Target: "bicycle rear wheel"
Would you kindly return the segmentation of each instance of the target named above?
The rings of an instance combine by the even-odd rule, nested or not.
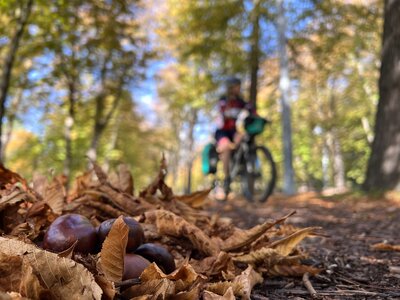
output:
[[[269,149],[263,146],[257,146],[251,150],[246,159],[246,165],[244,174],[242,176],[242,187],[244,196],[250,201],[261,202],[265,202],[272,193],[275,186],[277,174],[276,167]]]

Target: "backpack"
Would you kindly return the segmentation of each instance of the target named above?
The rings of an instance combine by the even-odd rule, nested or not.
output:
[[[202,171],[204,175],[213,174],[215,174],[217,170],[218,155],[215,144],[211,143],[208,143],[203,150],[202,155]]]

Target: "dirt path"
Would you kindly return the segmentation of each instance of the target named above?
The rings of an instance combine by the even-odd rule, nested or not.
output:
[[[320,226],[329,237],[309,239],[301,244],[310,255],[310,259],[306,262],[319,267],[324,270],[321,274],[310,279],[313,286],[320,295],[319,299],[400,299],[400,252],[383,252],[371,249],[372,244],[386,242],[392,244],[400,244],[400,200],[393,197],[389,199],[369,199],[361,196],[347,195],[324,197],[314,193],[307,193],[288,198],[277,196],[273,197],[268,203],[256,206],[238,198],[232,201],[213,203],[212,210],[220,212],[234,219],[241,227],[247,227],[263,221],[269,218],[278,218],[294,210],[298,212],[287,222],[299,227],[312,226]],[[269,278],[263,284],[255,289],[252,299],[312,299],[311,295],[304,286],[301,278]]]

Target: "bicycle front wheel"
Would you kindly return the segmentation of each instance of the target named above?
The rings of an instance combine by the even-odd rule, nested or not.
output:
[[[243,194],[248,200],[258,202],[265,202],[272,193],[275,186],[277,174],[276,167],[269,149],[263,146],[257,146],[252,150],[251,150],[246,159],[246,164],[245,171],[242,177]]]

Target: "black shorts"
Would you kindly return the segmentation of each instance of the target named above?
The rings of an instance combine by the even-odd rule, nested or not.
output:
[[[235,129],[231,130],[217,129],[217,131],[215,133],[215,138],[217,142],[223,138],[226,137],[232,142],[234,141],[234,137],[236,133],[236,131]]]

